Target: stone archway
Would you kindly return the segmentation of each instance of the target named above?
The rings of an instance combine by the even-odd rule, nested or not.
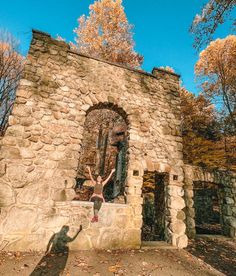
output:
[[[184,218],[182,210],[185,206],[183,195],[183,170],[182,141],[180,129],[180,119],[179,76],[164,70],[154,68],[152,74],[84,56],[72,51],[66,43],[55,40],[45,33],[33,31],[33,37],[22,78],[16,94],[16,100],[5,136],[0,141],[1,158],[0,163],[0,199],[5,198],[0,204],[4,217],[0,219],[0,244],[7,242],[7,250],[45,250],[51,232],[58,232],[64,224],[77,228],[83,223],[83,235],[73,245],[75,249],[104,248],[135,248],[141,245],[142,211],[142,196],[143,174],[145,170],[169,173],[169,184],[167,188],[168,222],[167,228],[168,242],[179,247],[185,247],[187,243]],[[107,108],[117,112],[127,121],[129,134],[128,141],[128,152],[127,175],[125,183],[126,204],[116,204],[104,203],[99,231],[89,224],[93,204],[89,202],[72,201],[77,174],[86,116],[92,109]]]
[[[104,178],[108,177],[110,172],[114,167],[116,170],[115,175],[105,188],[105,199],[110,202],[125,203],[124,196],[124,190],[126,177],[127,163],[128,134],[128,126],[127,117],[124,111],[116,106],[108,103],[100,103],[100,104],[93,106],[87,111],[84,126],[83,135],[79,157],[76,181],[76,200],[88,200],[92,193],[93,188],[92,188],[86,168],[89,164],[91,168],[94,176],[100,175]]]

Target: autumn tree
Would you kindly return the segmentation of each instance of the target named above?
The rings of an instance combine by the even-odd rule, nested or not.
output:
[[[180,97],[181,95],[181,103],[182,125],[183,138],[184,152],[184,158],[185,162],[190,164],[203,166],[212,168],[221,167],[225,167],[225,154],[224,149],[221,142],[221,136],[220,126],[217,120],[217,114],[215,109],[211,102],[202,95],[196,96],[182,87]]]
[[[209,0],[206,4],[202,9],[200,13],[196,15],[192,24],[190,31],[194,34],[195,38],[194,44],[195,48],[200,49],[204,45],[210,42],[214,33],[219,25],[225,22],[226,19],[229,20],[231,19],[228,16],[231,12],[236,6],[236,0]],[[235,29],[236,26],[236,21],[234,18],[233,23]]]
[[[77,34],[76,41],[76,46],[80,52],[91,56],[133,67],[140,67],[143,61],[143,57],[138,54],[134,51],[134,45],[132,29],[132,25],[129,24],[122,4],[122,0],[100,0],[89,6],[90,11],[89,16],[82,15],[78,20],[79,26],[73,31]]]
[[[206,96],[217,103],[220,108],[228,114],[232,124],[236,130],[236,36],[231,35],[223,39],[218,39],[210,43],[210,44],[205,50],[200,53],[199,59],[195,66],[195,73],[197,77]]]
[[[7,126],[8,117],[12,108],[14,102],[15,96],[15,92],[18,84],[23,67],[23,57],[19,54],[18,49],[18,43],[14,37],[8,32],[0,29],[0,136],[3,135]]]

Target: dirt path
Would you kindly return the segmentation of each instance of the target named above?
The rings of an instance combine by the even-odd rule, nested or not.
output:
[[[194,241],[189,241],[189,245],[187,249],[190,253],[199,258],[221,272],[228,276],[236,276],[236,242],[222,236],[199,235]]]
[[[70,252],[68,256],[65,254],[45,256],[37,253],[5,253],[0,255],[0,275],[5,276],[12,276],[16,275],[25,276],[37,276],[42,275],[57,276],[61,275],[66,276],[83,276],[92,275],[96,276],[123,275],[147,276],[151,275],[172,276],[204,276],[223,275],[189,253],[183,250],[172,249],[174,250],[157,249],[155,250],[107,251],[92,251]]]

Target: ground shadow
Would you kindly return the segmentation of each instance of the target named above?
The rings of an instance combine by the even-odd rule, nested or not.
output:
[[[81,224],[80,228],[76,234],[72,238],[67,235],[70,226],[64,225],[59,232],[54,234],[49,241],[45,254],[38,264],[37,265],[34,270],[30,275],[31,276],[40,276],[44,275],[51,276],[59,276],[64,270],[68,257],[69,251],[69,247],[66,245],[70,242],[74,241],[82,229],[82,225]]]
[[[212,239],[201,237],[194,240],[190,240],[187,250],[188,251],[195,256],[201,259],[205,262],[211,265],[211,266],[229,276],[235,275],[236,259],[236,252],[235,247],[232,243],[222,240]]]

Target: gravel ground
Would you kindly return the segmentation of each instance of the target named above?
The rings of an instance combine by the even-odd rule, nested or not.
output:
[[[146,276],[150,275],[169,276],[201,276],[224,275],[211,267],[185,250],[171,249],[147,249],[143,250],[117,251],[87,251],[71,252],[63,254],[50,254],[46,255],[32,252],[25,253],[13,252],[0,253],[0,276],[12,276],[16,275],[25,276],[32,275],[30,276],[47,275],[54,276],[58,275],[69,276],[78,276],[91,275],[95,276],[124,275]]]

